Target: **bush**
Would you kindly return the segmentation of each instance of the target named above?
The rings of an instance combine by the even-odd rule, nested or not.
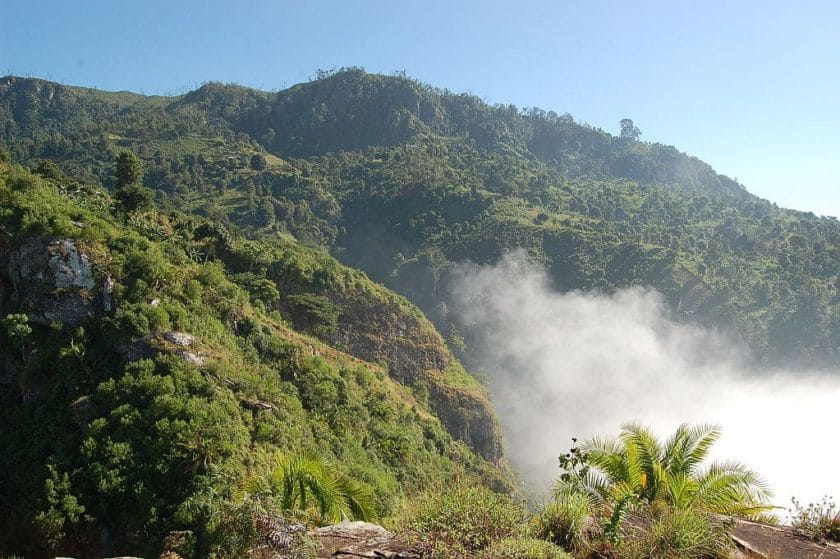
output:
[[[567,553],[559,547],[549,542],[540,539],[532,538],[508,538],[494,543],[484,554],[485,559],[571,559],[572,556]]]
[[[791,524],[799,533],[812,540],[820,542],[827,541],[840,542],[840,511],[831,497],[826,496],[820,503],[812,503],[804,507],[797,501],[793,500],[794,508],[791,512]]]
[[[591,504],[585,495],[573,492],[562,492],[552,501],[545,504],[535,520],[537,537],[561,546],[564,550],[571,551],[580,548],[585,538],[584,530],[588,521],[592,516],[592,509]]]
[[[35,169],[35,173],[47,179],[60,179],[63,175],[60,170],[54,162],[47,160],[41,160]]]
[[[454,486],[441,487],[420,495],[402,515],[398,523],[401,530],[414,533],[418,538],[429,546],[432,557],[442,559],[471,557],[501,540],[521,535],[526,514],[522,505],[506,495],[498,494],[484,488],[457,482]]]
[[[131,212],[138,210],[146,210],[154,207],[155,199],[154,191],[139,184],[131,184],[121,187],[115,191],[115,197],[126,211]]]

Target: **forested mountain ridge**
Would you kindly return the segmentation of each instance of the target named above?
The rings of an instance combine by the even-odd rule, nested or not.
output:
[[[736,182],[714,172],[710,166],[671,147],[639,141],[632,123],[619,137],[576,122],[568,115],[503,105],[491,106],[475,97],[438,90],[404,77],[375,75],[351,68],[273,94],[214,82],[186,95],[170,98],[108,93],[13,77],[0,79],[0,141],[17,159],[35,165],[40,158],[54,159],[63,170],[108,184],[113,152],[128,147],[140,155],[146,166],[145,185],[158,191],[159,202],[238,226],[248,237],[263,238],[289,233],[304,242],[328,248],[338,258],[396,289],[424,309],[445,334],[459,329],[447,312],[448,284],[453,266],[463,261],[494,262],[508,250],[521,247],[546,268],[559,290],[596,289],[607,291],[630,285],[651,285],[663,293],[678,316],[735,331],[764,359],[840,363],[840,301],[837,297],[840,227],[835,219],[781,209],[750,194]]]

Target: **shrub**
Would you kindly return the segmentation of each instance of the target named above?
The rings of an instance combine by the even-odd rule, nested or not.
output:
[[[401,530],[411,532],[429,546],[432,557],[443,559],[471,557],[501,540],[521,535],[526,514],[522,505],[506,495],[494,493],[488,489],[457,482],[454,486],[441,487],[421,494],[402,515],[398,523]]]
[[[60,170],[54,162],[47,160],[41,160],[38,164],[35,170],[35,173],[45,178],[52,179],[60,179],[63,175]]]
[[[498,541],[488,548],[484,555],[485,559],[571,559],[571,556],[559,547],[549,542],[540,539],[524,537],[526,538],[509,538]]]
[[[811,503],[805,507],[793,498],[794,507],[791,511],[791,524],[798,532],[812,540],[820,542],[827,541],[840,542],[840,511],[831,497],[826,496],[820,503]]]
[[[588,521],[592,516],[592,507],[588,498],[584,495],[576,492],[565,491],[559,493],[553,501],[545,504],[535,520],[537,537],[560,546],[564,549],[570,551],[580,548],[585,538],[584,530]]]

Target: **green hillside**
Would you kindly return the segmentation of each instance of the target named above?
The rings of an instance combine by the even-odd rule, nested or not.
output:
[[[570,116],[503,105],[491,106],[473,96],[442,91],[406,78],[376,75],[349,68],[273,94],[215,82],[178,98],[145,97],[78,89],[42,81],[8,77],[0,80],[0,142],[20,161],[35,165],[41,157],[53,159],[67,172],[109,185],[114,152],[130,147],[145,161],[147,186],[156,190],[159,203],[239,228],[250,239],[277,239],[289,234],[308,246],[318,246],[408,297],[428,314],[443,333],[454,327],[446,311],[450,270],[462,261],[494,262],[507,250],[522,247],[547,268],[558,290],[591,289],[610,291],[629,285],[650,285],[662,292],[679,318],[718,326],[747,342],[761,359],[836,365],[840,360],[840,306],[836,293],[840,225],[837,220],[779,208],[748,193],[741,185],[673,147],[639,141],[632,124],[618,137],[579,123]]]
[[[319,250],[305,247],[287,236],[257,243],[216,222],[174,211],[150,208],[126,211],[99,186],[58,175],[54,167],[42,165],[38,175],[2,159],[0,169],[0,308],[3,319],[0,346],[0,554],[99,556],[126,554],[158,556],[168,533],[189,534],[194,557],[239,555],[231,534],[247,534],[254,517],[240,514],[251,501],[241,495],[247,479],[266,475],[282,453],[309,453],[330,466],[330,471],[371,497],[376,516],[390,516],[408,494],[455,478],[479,481],[504,492],[513,486],[504,463],[499,432],[484,390],[462,369],[428,320],[411,303]]]

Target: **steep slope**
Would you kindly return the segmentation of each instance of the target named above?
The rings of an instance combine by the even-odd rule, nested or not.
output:
[[[108,183],[112,152],[124,147],[135,150],[146,162],[146,185],[159,191],[159,202],[237,225],[252,239],[290,233],[303,242],[327,248],[340,260],[362,269],[418,304],[444,333],[458,328],[447,314],[449,271],[463,261],[494,262],[507,250],[522,247],[548,269],[559,290],[594,289],[609,291],[628,285],[650,285],[663,292],[679,318],[720,326],[749,343],[760,358],[773,361],[804,360],[816,364],[840,364],[840,300],[837,295],[840,228],[836,219],[783,210],[753,195],[706,164],[671,147],[613,135],[578,123],[568,115],[510,106],[490,106],[475,97],[438,90],[403,77],[380,76],[350,68],[273,94],[213,83],[176,99],[147,98],[127,107],[125,94],[96,93],[111,109],[97,110],[97,121],[76,129],[50,102],[50,91],[61,90],[65,110],[85,114],[86,92],[45,82],[12,78],[0,79],[0,141],[20,159],[35,165],[39,157],[50,156],[62,167]]]
[[[413,305],[329,257],[288,240],[268,244],[247,241],[214,224],[176,212],[115,210],[115,203],[103,190],[65,177],[47,179],[0,160],[0,313],[3,317],[0,370],[0,554],[105,556],[112,553],[157,554],[168,532],[189,530],[197,556],[204,556],[234,529],[243,531],[236,489],[247,474],[265,470],[279,451],[309,450],[374,492],[378,512],[386,516],[406,494],[429,484],[464,476],[504,489],[511,483],[501,463],[500,437],[484,391],[460,369],[431,325]]]

